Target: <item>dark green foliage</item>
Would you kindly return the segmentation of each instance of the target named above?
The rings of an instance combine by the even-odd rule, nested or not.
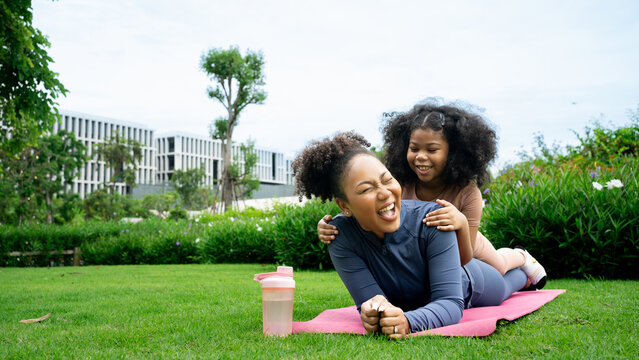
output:
[[[186,210],[178,206],[176,206],[176,207],[170,210],[169,213],[169,219],[174,220],[182,219],[186,219],[188,218],[188,214]]]
[[[147,211],[152,209],[158,211],[167,211],[176,203],[177,193],[165,193],[163,194],[146,194],[142,200],[142,205]]]
[[[193,226],[193,223],[185,220],[175,221],[165,221],[157,219],[151,219],[135,224],[123,224],[118,232],[100,237],[96,239],[86,239],[82,246],[83,257],[86,264],[107,264],[111,265],[128,264],[173,264],[198,262],[199,257],[196,245],[196,239],[203,237],[206,232],[204,227]]]
[[[139,164],[142,159],[142,149],[139,141],[132,139],[128,139],[115,130],[110,138],[106,138],[104,142],[100,142],[95,145],[95,152],[99,161],[104,161],[111,170],[110,185],[111,193],[115,192],[114,188],[116,182],[125,182],[130,188],[135,187],[136,183],[136,174]]]
[[[241,217],[232,217],[225,221],[219,221],[210,223],[206,226],[210,229],[201,244],[202,261],[210,263],[273,263],[275,255],[274,242],[276,231],[272,217],[265,217],[260,219],[248,218],[245,219]]]
[[[258,177],[254,174],[258,159],[257,153],[255,152],[254,145],[254,141],[249,139],[246,144],[241,144],[239,155],[234,157],[233,162],[229,169],[234,186],[233,190],[235,199],[239,199],[252,198],[252,193],[259,189],[260,181]],[[243,164],[240,164],[240,160],[242,160]]]
[[[544,266],[552,278],[598,276],[609,278],[634,279],[639,278],[636,266],[639,261],[639,161],[635,156],[609,159],[609,167],[582,168],[575,162],[566,162],[549,166],[535,165],[530,162],[523,162],[504,172],[488,187],[490,191],[484,196],[488,199],[482,218],[482,231],[496,247],[524,245]],[[620,180],[624,187],[607,188],[606,183],[614,179]],[[593,186],[594,181],[604,186],[600,191]]]
[[[76,139],[73,133],[62,130],[58,133],[45,136],[38,138],[33,146],[27,146],[20,152],[13,155],[0,150],[0,186],[3,191],[4,200],[0,202],[0,221],[8,223],[16,223],[21,224],[25,221],[32,222],[46,221],[48,223],[53,223],[57,208],[65,202],[55,201],[60,197],[64,198],[64,187],[72,184],[75,175],[84,164],[86,160],[86,148],[82,142]]]
[[[126,224],[115,223],[88,222],[80,226],[68,225],[55,225],[40,224],[17,226],[0,225],[0,254],[2,258],[0,265],[5,266],[25,266],[44,265],[48,264],[48,256],[41,257],[33,256],[25,258],[5,256],[8,253],[14,251],[26,252],[33,251],[49,251],[70,250],[81,246],[87,241],[93,240],[104,237],[116,236]]]
[[[83,208],[85,212],[87,219],[106,220],[117,219],[127,216],[125,215],[124,200],[124,196],[117,193],[110,193],[107,188],[102,188],[93,192],[86,197],[83,203]]]
[[[191,209],[192,207],[193,199],[196,194],[196,192],[202,183],[206,175],[203,163],[200,168],[192,168],[185,170],[179,169],[175,170],[170,180],[177,193],[179,194],[183,205],[187,208]]]
[[[317,235],[317,223],[326,214],[336,215],[340,210],[334,202],[323,203],[318,200],[312,200],[301,206],[286,204],[279,205],[275,209],[278,214],[275,221],[277,229],[275,241],[276,258],[278,262],[298,268],[315,269],[329,269],[333,267],[328,253],[327,246],[320,242]]]
[[[79,225],[44,226],[40,225],[0,227],[0,252],[4,255],[1,266],[44,266],[48,264],[46,257],[33,257],[32,262],[16,261],[15,257],[4,256],[11,251],[64,250],[81,247],[84,264],[165,264],[202,262],[207,263],[283,263],[299,268],[327,269],[332,268],[326,246],[320,243],[316,233],[317,222],[324,214],[337,214],[338,208],[332,203],[321,203],[314,199],[303,206],[293,205],[277,205],[273,210],[263,211],[250,208],[240,212],[231,211],[221,215],[203,214],[195,220],[163,220],[152,217],[136,224],[116,222],[89,222]]]
[[[43,32],[32,26],[33,15],[30,0],[0,0],[0,130],[0,151],[10,154],[20,153],[24,147],[34,144],[39,136],[50,129],[59,116],[56,100],[59,95],[65,95],[67,91],[57,78],[58,74],[48,68],[53,61],[46,51],[50,44]]]
[[[625,279],[639,279],[635,266],[639,261],[639,195],[638,191],[639,161],[636,156],[639,137],[639,113],[630,111],[631,125],[615,129],[608,129],[595,122],[593,128],[586,128],[584,136],[578,136],[580,145],[570,146],[564,152],[557,146],[549,148],[539,135],[537,149],[532,156],[528,155],[523,156],[524,161],[502,172],[491,185],[485,196],[488,200],[482,219],[482,230],[496,247],[521,245],[529,249],[542,262],[551,277],[585,277],[590,276]],[[615,179],[623,187],[614,187]]]
[[[629,111],[629,115],[631,122],[628,126],[621,127],[614,129],[609,129],[602,126],[599,122],[595,122],[593,128],[587,127],[585,130],[585,135],[581,136],[575,132],[580,144],[574,147],[569,147],[569,158],[573,158],[583,163],[598,163],[606,165],[610,160],[620,156],[635,156],[639,155],[639,108],[634,111]]]

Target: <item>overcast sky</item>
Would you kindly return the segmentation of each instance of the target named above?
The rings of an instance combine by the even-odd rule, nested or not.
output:
[[[518,160],[517,151],[534,143],[534,133],[542,133],[549,142],[576,143],[571,129],[583,134],[583,128],[604,114],[604,124],[628,124],[627,110],[639,107],[639,1],[269,1],[47,0],[33,0],[34,24],[50,38],[53,67],[70,93],[59,101],[60,108],[145,124],[159,132],[178,130],[208,136],[208,124],[226,111],[205,93],[210,81],[199,68],[201,55],[210,48],[227,48],[232,45],[264,52],[267,99],[264,105],[249,105],[241,116],[234,138],[240,142],[252,137],[258,146],[274,149],[293,157],[308,141],[342,130],[356,130],[378,146],[382,144],[379,126],[382,112],[407,109],[424,98],[437,96],[449,100],[461,100],[485,109],[485,116],[495,125],[499,138],[499,157],[493,169]]]

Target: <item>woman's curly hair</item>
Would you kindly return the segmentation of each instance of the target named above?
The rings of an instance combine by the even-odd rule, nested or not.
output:
[[[382,123],[385,153],[384,158],[385,165],[402,186],[417,183],[418,177],[410,168],[406,157],[412,132],[417,129],[431,129],[435,131],[443,131],[443,136],[449,145],[449,151],[445,167],[442,174],[445,182],[453,185],[464,186],[473,181],[480,187],[489,180],[488,166],[495,157],[497,149],[496,134],[483,117],[455,105],[441,105],[427,103],[415,105],[411,111],[400,113],[390,113],[386,121]]]
[[[305,195],[308,199],[313,195],[325,201],[335,198],[345,198],[340,185],[341,179],[351,158],[359,154],[368,154],[374,156],[367,148],[371,145],[364,137],[354,132],[337,133],[333,138],[326,138],[312,142],[296,157],[291,166],[295,180],[295,193],[301,197]]]

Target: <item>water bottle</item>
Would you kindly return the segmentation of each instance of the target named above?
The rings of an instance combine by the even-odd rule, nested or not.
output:
[[[263,320],[263,334],[270,336],[288,336],[292,331],[292,321],[293,303],[295,284],[293,277],[293,268],[288,266],[278,266],[276,272],[257,274],[253,278],[262,284]]]

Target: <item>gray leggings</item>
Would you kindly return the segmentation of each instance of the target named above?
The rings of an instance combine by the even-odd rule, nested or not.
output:
[[[463,267],[467,274],[471,280],[471,284],[465,295],[465,308],[488,306],[498,306],[515,292],[521,290],[526,284],[528,279],[525,273],[520,268],[516,268],[509,271],[502,275],[493,267],[477,259],[473,259]]]

